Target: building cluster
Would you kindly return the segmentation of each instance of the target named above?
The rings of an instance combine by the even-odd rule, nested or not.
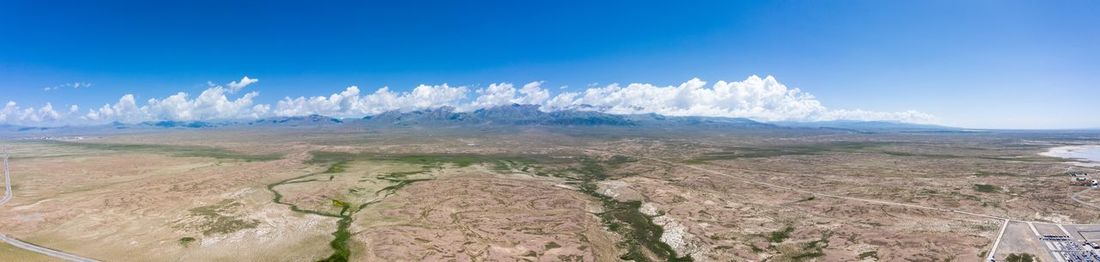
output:
[[[1071,177],[1071,184],[1079,186],[1085,186],[1100,187],[1100,181],[1091,178],[1088,173],[1084,172],[1076,171],[1066,173]]]

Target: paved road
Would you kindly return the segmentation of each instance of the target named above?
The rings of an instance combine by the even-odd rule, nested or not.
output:
[[[8,155],[5,151],[3,162],[3,169],[5,185],[5,192],[4,196],[0,200],[0,205],[2,205],[9,201],[12,198],[13,192],[11,188],[10,175],[8,161]]]
[[[48,256],[68,261],[87,262],[94,262],[95,260],[82,257],[50,249],[25,242],[0,234],[0,241],[6,242],[8,244],[20,248],[38,253]]]
[[[987,256],[987,261],[995,261],[994,257],[1001,241],[1010,222],[1008,219],[1004,219],[1006,220],[1003,220],[1003,224],[999,233],[996,239],[993,244],[993,245]]]
[[[1100,209],[1100,205],[1095,205],[1097,204],[1090,203],[1083,201],[1078,198],[1079,195],[1087,192],[1093,189],[1093,188],[1089,187],[1091,188],[1086,188],[1086,189],[1071,195],[1071,199],[1076,202],[1083,205],[1095,208]]]
[[[4,242],[10,245],[30,251],[38,253],[55,258],[68,261],[87,262],[97,261],[95,260],[78,256],[24,242],[14,238],[9,237],[3,234],[0,234],[0,241]],[[8,163],[8,155],[5,151],[3,158],[3,168],[5,187],[5,194],[0,200],[0,206],[11,200],[13,193],[11,188],[10,171]]]

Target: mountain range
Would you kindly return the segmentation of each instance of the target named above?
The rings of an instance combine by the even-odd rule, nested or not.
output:
[[[677,127],[690,126],[720,128],[800,128],[849,130],[865,132],[898,131],[954,131],[962,129],[942,126],[881,121],[854,121],[792,122],[762,122],[743,118],[681,116],[668,116],[656,114],[637,114],[623,115],[589,111],[572,110],[548,112],[541,111],[537,105],[508,105],[461,112],[452,107],[444,107],[406,112],[391,111],[361,118],[337,118],[319,115],[267,118],[254,120],[200,121],[151,121],[131,124],[115,122],[98,126],[31,127],[8,125],[0,125],[0,130],[11,132],[27,132],[66,129],[190,129],[243,127],[320,127],[353,126],[376,127],[405,127],[416,126],[437,127],[506,125],[513,126],[610,126],[633,127]]]

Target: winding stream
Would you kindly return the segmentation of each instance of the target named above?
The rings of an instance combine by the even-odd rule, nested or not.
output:
[[[334,206],[338,206],[342,209],[336,214],[322,211],[303,209],[296,205],[283,200],[284,196],[276,188],[281,185],[299,183],[322,181],[317,179],[303,179],[312,176],[341,173],[346,162],[338,162],[331,165],[326,171],[319,173],[313,173],[288,179],[268,185],[266,188],[274,194],[272,201],[277,204],[288,206],[292,211],[307,214],[327,217],[338,218],[336,231],[332,233],[334,238],[329,244],[333,250],[333,254],[326,258],[318,261],[329,262],[343,262],[348,261],[351,253],[348,244],[351,234],[349,229],[353,219],[352,217],[359,211],[392,195],[403,186],[419,181],[423,181],[425,179],[413,180],[403,180],[379,178],[388,181],[393,184],[376,192],[376,194],[385,193],[381,197],[354,207],[351,203],[335,199],[331,199]]]

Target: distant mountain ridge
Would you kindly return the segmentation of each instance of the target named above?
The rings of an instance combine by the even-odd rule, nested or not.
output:
[[[480,109],[468,112],[456,112],[453,107],[445,107],[407,112],[391,111],[376,115],[364,117],[362,121],[372,124],[407,126],[412,125],[491,125],[495,124],[502,125],[580,125],[584,126],[593,125],[626,126],[636,125],[631,120],[624,116],[588,111],[564,111],[542,112],[537,105],[524,105],[514,104],[512,105]]]
[[[800,122],[785,121],[781,122],[771,122],[779,126],[806,128],[820,128],[843,129],[865,131],[881,131],[885,130],[894,131],[961,131],[962,129],[958,128],[938,125],[907,123],[895,121],[867,121],[845,120],[834,120],[832,121]]]
[[[336,125],[344,123],[344,121],[340,119],[316,114],[304,116],[281,117],[261,119],[249,122],[247,122],[247,125],[278,125],[301,126],[330,125]]]
[[[115,122],[98,126],[26,127],[10,125],[0,125],[0,131],[19,132],[67,129],[71,130],[104,129],[189,129],[251,127],[338,127],[343,126],[384,127],[411,127],[415,126],[438,127],[483,126],[505,125],[510,126],[600,126],[672,128],[681,127],[732,128],[776,128],[787,129],[794,128],[833,129],[863,132],[896,131],[956,131],[961,129],[943,126],[884,121],[853,121],[847,120],[812,122],[762,122],[743,118],[685,116],[669,116],[652,113],[621,115],[586,110],[542,111],[538,105],[513,104],[462,112],[452,107],[444,107],[403,112],[399,111],[390,111],[360,118],[337,118],[316,114],[303,116],[275,117],[253,120],[197,121],[150,121],[133,124]]]

